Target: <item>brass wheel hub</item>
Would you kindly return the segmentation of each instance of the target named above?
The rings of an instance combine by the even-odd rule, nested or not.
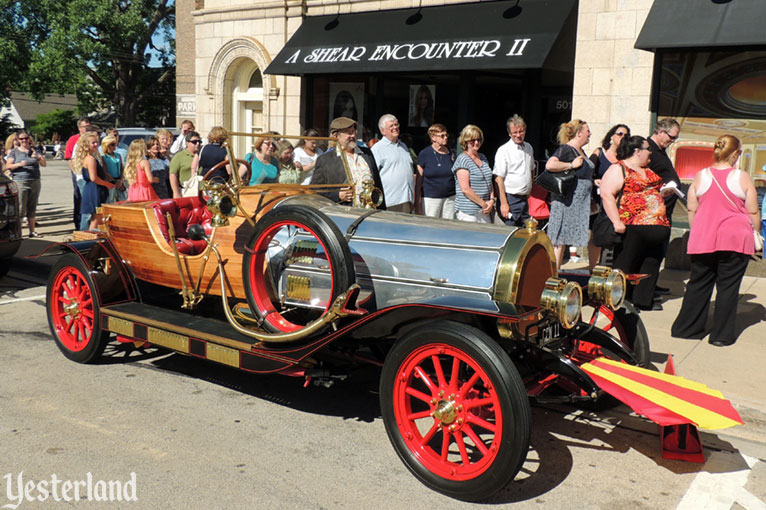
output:
[[[449,425],[453,423],[457,416],[457,411],[455,403],[453,400],[440,400],[436,405],[433,414],[436,419],[441,421],[442,424]]]
[[[78,318],[80,313],[80,309],[79,302],[75,299],[70,299],[69,303],[63,306],[65,313],[70,317],[74,319]]]

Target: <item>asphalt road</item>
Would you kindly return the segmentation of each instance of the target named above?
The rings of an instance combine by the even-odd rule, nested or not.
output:
[[[374,372],[362,372],[330,388],[303,386],[303,380],[279,376],[254,376],[210,363],[152,349],[136,351],[111,343],[101,364],[81,365],[68,361],[58,351],[48,330],[42,278],[13,269],[10,276],[0,281],[0,361],[0,505],[17,504],[19,475],[25,483],[53,479],[77,481],[86,479],[127,482],[135,472],[135,501],[97,503],[86,501],[22,501],[17,508],[122,508],[139,509],[184,508],[387,509],[478,508],[486,505],[456,502],[424,487],[406,469],[389,445],[379,411]],[[622,412],[594,414],[567,407],[534,407],[534,430],[528,459],[517,480],[487,503],[498,508],[529,509],[549,508],[766,509],[766,463],[757,459],[764,445],[736,449],[712,435],[705,435],[707,462],[703,465],[662,459],[656,425]],[[30,495],[42,497],[35,487]]]

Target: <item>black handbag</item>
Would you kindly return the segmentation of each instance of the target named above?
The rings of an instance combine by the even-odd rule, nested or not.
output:
[[[546,169],[535,178],[535,183],[547,191],[553,194],[568,195],[573,192],[576,186],[577,179],[575,170],[568,170],[561,172],[551,172]]]
[[[591,228],[593,245],[603,248],[613,248],[615,245],[623,243],[624,234],[617,233],[614,229],[614,225],[607,215],[603,204],[601,209],[594,220]],[[622,189],[621,189],[616,201],[617,206],[619,211],[619,206],[623,192],[624,184]],[[625,170],[622,166],[623,178],[625,180]]]
[[[551,194],[566,195],[573,193],[577,183],[576,169],[571,168],[562,172],[551,172],[545,168],[535,179],[535,182]],[[571,146],[565,145],[563,147],[570,150],[576,157],[579,156],[579,152]]]

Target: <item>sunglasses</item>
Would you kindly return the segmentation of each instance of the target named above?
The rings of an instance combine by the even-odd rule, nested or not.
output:
[[[666,130],[665,133],[671,141],[675,141],[677,140],[679,135],[673,136],[671,136]]]
[[[622,137],[627,135],[627,133],[625,132],[615,132],[614,135]]]
[[[200,144],[201,142],[201,140],[197,140],[199,139],[195,140],[190,140],[186,143],[196,144]]]

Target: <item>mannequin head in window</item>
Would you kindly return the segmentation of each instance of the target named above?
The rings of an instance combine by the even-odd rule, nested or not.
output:
[[[347,117],[358,121],[358,113],[354,98],[351,93],[346,90],[340,90],[335,98],[333,110],[333,118],[343,117]]]

